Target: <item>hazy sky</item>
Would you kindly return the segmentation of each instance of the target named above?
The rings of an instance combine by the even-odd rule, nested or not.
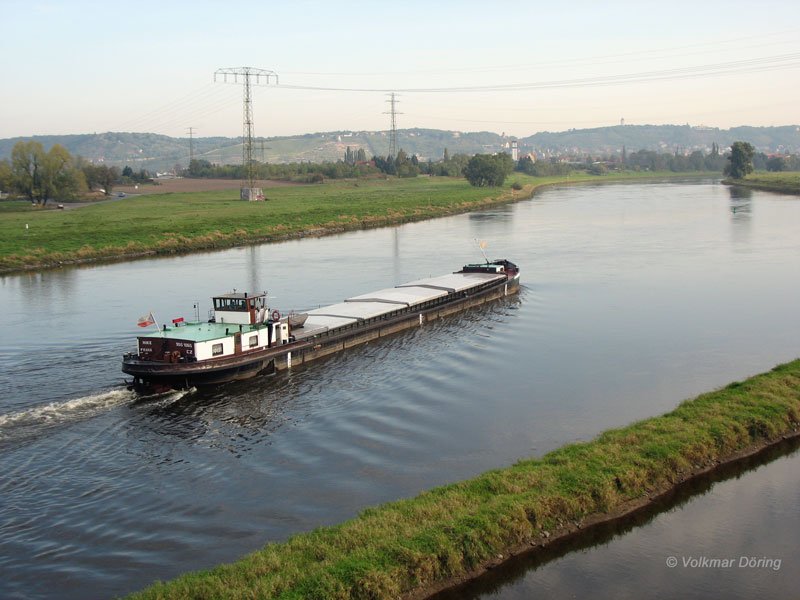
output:
[[[255,135],[272,136],[335,130],[387,130],[389,121],[386,91],[399,91],[397,126],[500,132],[523,136],[540,131],[625,124],[684,124],[716,126],[800,124],[800,2],[763,0],[627,2],[537,1],[335,1],[120,2],[0,0],[1,107],[0,137],[114,131],[145,131],[183,137],[191,126],[197,136],[239,136],[242,131],[242,86],[212,80],[218,68],[249,66],[277,71],[280,85],[253,89]]]

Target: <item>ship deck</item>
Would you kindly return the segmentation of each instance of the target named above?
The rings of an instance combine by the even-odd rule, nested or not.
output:
[[[352,297],[340,303],[311,310],[303,328],[291,331],[297,340],[307,339],[320,334],[388,315],[411,308],[419,307],[444,298],[451,294],[467,291],[488,283],[506,279],[506,274],[478,273],[453,273],[446,275],[427,278],[370,293]]]
[[[342,302],[308,311],[308,317],[303,327],[293,329],[292,333],[298,341],[317,335],[402,311],[442,299],[451,294],[465,292],[485,284],[506,278],[506,274],[482,273],[463,273],[459,272],[440,276],[421,279],[404,284],[349,298]],[[182,326],[167,326],[159,330],[145,333],[138,337],[144,337],[204,342],[228,337],[238,331],[238,325],[229,323],[214,323],[192,322]],[[262,329],[266,325],[242,325],[242,334]]]
[[[168,327],[143,333],[140,337],[182,340],[197,342],[202,342],[225,338],[239,331],[237,324],[223,323],[190,322],[185,325]],[[242,333],[247,333],[262,329],[266,326],[242,325]]]

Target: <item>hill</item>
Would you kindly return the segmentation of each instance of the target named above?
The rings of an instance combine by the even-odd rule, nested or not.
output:
[[[708,151],[714,142],[724,149],[737,139],[747,141],[763,152],[800,152],[800,126],[764,127],[737,127],[726,130],[717,128],[668,125],[620,125],[611,127],[539,133],[519,140],[520,152],[534,152],[543,156],[570,154],[599,154],[620,153],[624,145],[629,152],[644,149],[665,152],[690,152],[698,149]],[[33,136],[47,149],[58,142],[74,155],[79,155],[93,162],[159,171],[167,170],[176,165],[187,166],[189,158],[189,139],[146,133],[106,132],[108,133],[52,136]],[[363,148],[368,156],[389,154],[389,136],[387,131],[335,131],[257,139],[254,155],[258,160],[274,163],[334,160],[341,159],[348,145],[355,150]],[[508,149],[511,138],[490,132],[463,132],[428,129],[404,129],[398,131],[398,145],[410,154],[415,154],[422,160],[439,160],[447,148],[450,154],[494,153]],[[241,162],[241,138],[207,137],[194,139],[195,156],[220,164],[236,164]],[[0,139],[0,159],[9,157],[14,144],[22,138]]]
[[[664,152],[690,152],[696,150],[709,151],[713,142],[723,149],[740,140],[750,142],[758,151],[768,153],[797,153],[800,149],[800,126],[762,127],[741,126],[725,130],[720,128],[667,125],[620,125],[593,129],[574,129],[563,132],[542,132],[520,139],[520,147],[529,147],[548,154],[558,154],[573,153],[578,154],[619,153],[624,145],[628,151],[649,150]]]
[[[122,133],[108,132],[98,134],[35,136],[31,138],[9,138],[0,140],[0,159],[9,158],[14,144],[20,140],[34,139],[48,149],[55,144],[63,145],[71,154],[81,156],[93,162],[119,166],[129,165],[136,170],[143,168],[153,171],[170,169],[176,164],[189,165],[189,139],[146,133]],[[362,147],[368,156],[389,154],[389,136],[387,131],[368,132],[336,131],[293,136],[257,138],[254,154],[256,159],[272,163],[335,161],[343,158],[347,145],[356,150]],[[446,147],[451,154],[460,153],[501,152],[506,146],[509,139],[490,132],[464,133],[460,132],[422,129],[398,130],[398,145],[410,154],[416,154],[423,160],[441,158]],[[242,149],[241,138],[214,137],[210,138],[193,138],[195,157],[219,164],[241,164]]]

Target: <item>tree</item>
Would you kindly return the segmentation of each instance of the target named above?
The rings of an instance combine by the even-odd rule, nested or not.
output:
[[[495,155],[477,154],[470,159],[464,171],[464,175],[471,185],[478,187],[494,187],[502,185],[507,174],[506,167],[507,169],[506,161],[502,158],[503,154],[499,155]]]
[[[212,164],[208,160],[202,159],[192,159],[189,164],[189,167],[187,173],[189,177],[209,177],[213,175],[211,173],[212,169]]]
[[[781,156],[774,156],[769,158],[766,162],[766,170],[773,172],[778,172],[787,170],[787,162],[785,158]]]
[[[11,163],[12,175],[12,183],[14,190],[32,202],[37,200],[41,186],[41,169],[45,154],[42,146],[39,142],[31,141],[18,141],[12,149]]]
[[[729,162],[726,166],[724,173],[734,179],[741,179],[753,171],[753,157],[755,153],[755,149],[750,143],[738,141],[732,144],[730,153],[727,158]]]
[[[723,171],[725,167],[725,158],[719,154],[719,147],[715,141],[712,145],[711,153],[705,157],[705,169],[711,171]]]
[[[493,155],[496,161],[502,170],[505,176],[510,175],[514,170],[515,164],[510,154],[503,152]]]
[[[409,158],[406,152],[401,148],[398,152],[394,162],[396,175],[400,177],[415,177],[419,174],[418,161],[416,161],[416,157]]]
[[[75,160],[63,146],[56,144],[46,153],[39,142],[32,141],[28,142],[21,141],[16,143],[12,150],[11,177],[11,187],[19,194],[38,204],[44,205],[51,198],[71,199],[85,187],[85,180],[78,168]]]
[[[117,167],[109,167],[106,165],[97,166],[98,174],[98,182],[103,188],[105,196],[110,196],[114,185],[121,176]]]
[[[596,175],[598,176],[607,174],[608,170],[605,164],[601,162],[595,162],[587,167],[587,172],[592,175]]]
[[[373,156],[373,161],[377,169],[383,173],[390,175],[397,175],[396,163],[395,158],[388,154],[385,158],[380,156]]]
[[[60,199],[71,199],[79,192],[83,181],[77,174],[78,170],[75,167],[70,153],[61,145],[55,144],[45,156],[41,167],[41,187],[39,191],[39,199],[42,204],[46,204],[47,200],[56,197]]]
[[[12,189],[13,185],[12,186],[13,179],[11,167],[10,163],[5,159],[0,161],[0,191],[7,192]]]
[[[705,164],[705,158],[702,151],[696,150],[689,155],[688,160],[690,170],[697,171],[703,171]]]

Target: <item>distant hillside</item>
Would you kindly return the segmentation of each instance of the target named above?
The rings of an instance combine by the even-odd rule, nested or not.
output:
[[[21,140],[34,140],[40,142],[47,150],[56,143],[64,146],[71,154],[83,157],[93,162],[119,166],[130,165],[136,169],[165,170],[171,168],[177,163],[187,164],[189,152],[188,138],[184,139],[149,133],[120,133],[108,132],[97,134],[59,135],[47,136],[34,136],[30,138],[16,138],[0,139],[0,158],[8,158],[15,143]],[[240,144],[240,140],[232,140],[228,138],[217,137],[195,139],[195,151],[199,153],[233,144]]]
[[[723,149],[736,141],[746,141],[754,145],[758,151],[769,153],[776,152],[797,153],[800,149],[800,126],[764,127],[741,126],[725,130],[717,128],[667,125],[621,125],[611,127],[553,132],[541,132],[529,137],[520,139],[520,145],[553,154],[572,153],[605,153],[620,152],[624,145],[629,152],[643,149],[667,152],[703,150],[708,151],[714,142]]]
[[[254,154],[258,159],[273,163],[308,161],[341,160],[348,145],[355,151],[362,147],[368,156],[389,154],[389,135],[387,131],[373,132],[335,131],[297,136],[268,138],[257,141]],[[441,158],[446,147],[451,154],[460,153],[499,152],[508,140],[497,134],[488,132],[469,133],[424,129],[398,130],[398,146],[409,154],[416,154],[421,160],[437,160]],[[207,152],[201,157],[213,163],[236,163],[241,161],[241,139],[231,139],[226,147]]]
[[[800,152],[800,126],[766,127],[738,127],[727,130],[713,128],[667,125],[626,125],[559,132],[542,132],[519,140],[520,152],[534,151],[539,155],[620,153],[623,146],[630,152],[642,149],[666,152],[708,150],[715,142],[723,149],[738,140],[749,141],[761,152]],[[47,149],[58,142],[74,155],[79,155],[93,162],[163,171],[176,165],[189,166],[189,139],[146,133],[109,133],[54,136],[33,136]],[[257,139],[254,155],[257,159],[273,163],[334,160],[342,159],[347,145],[356,150],[362,147],[368,156],[389,154],[389,132],[339,131]],[[398,145],[409,154],[415,154],[422,160],[442,158],[445,147],[451,155],[458,153],[490,153],[507,150],[511,138],[488,132],[463,132],[426,129],[404,129],[398,131]],[[194,138],[195,156],[220,164],[241,163],[241,138]],[[22,138],[0,139],[0,158],[8,158],[14,144]]]
[[[35,136],[31,138],[13,138],[0,140],[0,159],[9,157],[14,144],[22,139],[35,139],[47,149],[59,143],[74,155],[79,155],[91,161],[120,166],[129,165],[135,169],[166,170],[177,164],[188,167],[189,155],[189,139],[144,133],[109,133],[50,136]],[[308,161],[335,161],[343,158],[347,145],[356,150],[362,147],[368,156],[389,154],[389,132],[365,132],[339,131],[284,137],[260,138],[256,140],[254,155],[256,159],[273,163]],[[500,152],[509,139],[489,132],[469,133],[421,129],[398,130],[398,145],[409,154],[416,154],[423,160],[441,158],[446,147],[451,154],[460,153]],[[195,156],[219,164],[236,164],[241,162],[242,152],[241,138],[193,138]]]

